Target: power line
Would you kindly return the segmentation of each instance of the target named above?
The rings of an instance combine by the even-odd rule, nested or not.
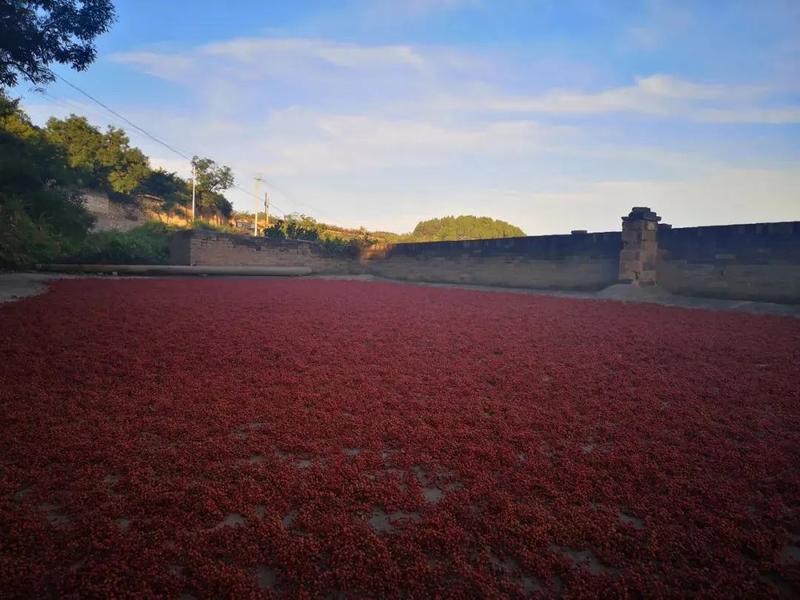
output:
[[[59,98],[42,89],[35,91],[49,101],[66,109],[77,108],[81,110],[87,110],[84,106],[67,97]],[[168,144],[163,143],[142,128],[134,125],[136,129],[148,137],[163,145],[171,151],[175,152],[184,159],[191,161],[184,153],[176,150]],[[256,197],[253,193],[235,183],[230,186],[256,199]],[[264,180],[268,185],[288,197],[288,194],[273,184]],[[115,111],[111,112],[125,122],[130,124],[130,121]],[[276,211],[284,215],[288,214],[275,204],[270,205],[278,210]],[[101,103],[97,102],[107,110],[112,110]],[[78,89],[74,84],[73,88]],[[92,98],[88,94],[87,97]]]
[[[78,86],[70,82],[57,73],[53,73],[57,78],[81,94],[97,104],[129,125],[150,139],[174,153],[191,162],[194,160],[183,152],[175,148],[171,145],[155,136],[120,113],[87,92]],[[253,193],[243,188],[234,182],[231,186],[250,196],[255,197]],[[278,212],[284,215],[288,214],[276,205],[271,204]],[[266,184],[280,191],[280,189],[265,180]],[[288,197],[287,193],[281,191],[285,195]]]
[[[137,125],[127,118],[85,91],[65,79],[56,73],[55,76],[69,86],[99,105],[114,115],[152,140],[170,150],[176,154],[190,161],[193,159],[171,146]]]
[[[235,183],[231,186],[250,196],[258,200],[262,199],[251,192]],[[270,206],[276,208],[278,213],[280,213],[285,217],[288,213],[284,211],[271,202],[270,201]],[[264,182],[271,187],[273,186],[265,181]]]

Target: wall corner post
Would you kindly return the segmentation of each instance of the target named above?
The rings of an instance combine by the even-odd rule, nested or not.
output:
[[[622,218],[622,248],[620,252],[619,271],[619,282],[631,284],[637,286],[649,286],[657,284],[658,232],[658,222],[662,219],[648,207],[634,207],[628,215]]]

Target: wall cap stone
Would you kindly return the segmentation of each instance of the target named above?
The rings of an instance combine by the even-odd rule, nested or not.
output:
[[[662,219],[653,211],[648,207],[633,207],[629,214],[626,216],[622,217],[623,222],[630,221],[640,220],[653,221],[657,222]]]

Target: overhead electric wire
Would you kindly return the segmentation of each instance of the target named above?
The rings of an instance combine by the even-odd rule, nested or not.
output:
[[[70,87],[118,118],[151,140],[162,146],[181,157],[191,162],[193,158],[152,134],[109,106],[87,92],[78,86],[70,82],[57,73],[53,73],[55,77],[62,81]],[[261,200],[256,195],[233,182],[232,187],[258,200]],[[275,189],[288,198],[288,194],[270,182],[263,180],[267,186]],[[276,209],[276,212],[284,216],[288,214],[270,201],[270,208]],[[55,98],[49,97],[55,101]]]
[[[124,122],[119,119],[112,117],[108,117],[92,104],[79,102],[67,96],[55,96],[48,90],[38,89],[34,91],[37,96],[57,106],[71,114],[76,114],[76,111],[83,116],[88,116],[94,120],[105,121],[114,126],[121,126]],[[142,135],[135,131],[130,134],[138,139],[143,139]]]
[[[174,153],[190,161],[193,159],[162,140],[161,140],[144,129],[140,127],[124,116],[93,96],[86,92],[76,85],[73,84],[58,74],[54,73],[55,76],[69,86],[99,105],[112,114],[123,120],[123,121],[143,134],[152,140],[170,150]]]

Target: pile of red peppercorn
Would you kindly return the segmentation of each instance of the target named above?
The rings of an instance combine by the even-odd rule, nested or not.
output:
[[[306,280],[64,280],[46,294],[0,307],[0,595],[9,598],[81,596],[308,597],[668,597],[690,595],[750,597],[800,593],[800,319],[383,283]]]

